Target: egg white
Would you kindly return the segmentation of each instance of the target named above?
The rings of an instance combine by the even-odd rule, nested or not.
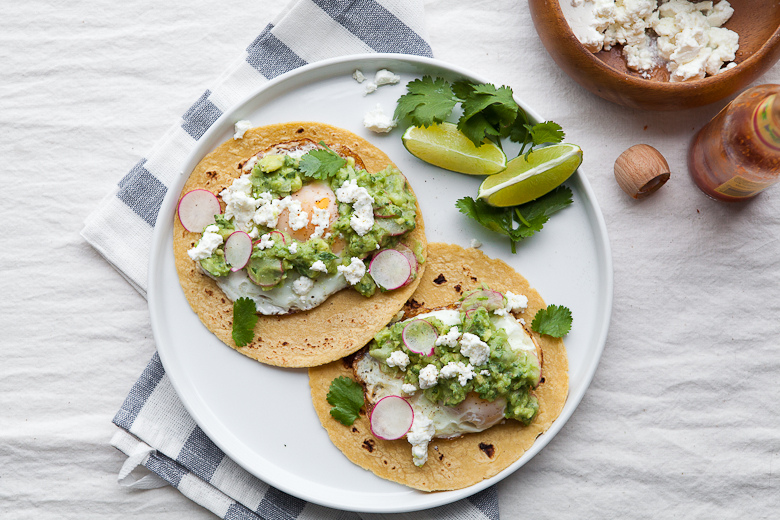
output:
[[[503,421],[506,402],[502,397],[490,402],[481,399],[475,394],[469,394],[463,402],[453,408],[430,401],[419,388],[412,396],[402,392],[403,379],[382,372],[380,363],[366,352],[355,363],[356,377],[365,384],[368,402],[373,404],[389,394],[404,397],[411,405],[415,414],[422,413],[432,421],[435,429],[434,437],[443,438],[454,438],[466,433],[474,433],[483,431]],[[524,350],[536,356],[536,347],[533,340],[523,326],[510,316],[499,316],[491,314],[490,318],[497,328],[506,330],[510,348],[517,350]],[[446,325],[460,325],[460,312],[455,309],[442,309],[418,315],[412,319],[436,317]]]

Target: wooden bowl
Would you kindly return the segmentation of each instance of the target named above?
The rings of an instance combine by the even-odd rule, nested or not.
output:
[[[736,57],[737,66],[714,76],[687,82],[668,82],[669,75],[664,66],[655,69],[648,79],[628,69],[619,47],[593,54],[582,45],[573,33],[560,7],[560,0],[528,0],[535,27],[541,40],[554,61],[571,77],[589,91],[607,100],[629,107],[652,110],[679,110],[709,104],[742,90],[773,66],[780,57],[780,2],[764,0],[730,0],[735,12],[725,27],[739,33],[739,48]]]

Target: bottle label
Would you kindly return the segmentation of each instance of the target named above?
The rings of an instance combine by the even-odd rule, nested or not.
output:
[[[716,188],[715,191],[729,197],[740,198],[748,198],[754,196],[764,189],[773,184],[773,182],[758,182],[749,180],[739,176],[735,176],[730,179]]]
[[[772,105],[778,95],[774,94],[764,100],[757,106],[753,116],[754,129],[761,143],[773,150],[780,152],[780,130],[774,120],[772,113]]]

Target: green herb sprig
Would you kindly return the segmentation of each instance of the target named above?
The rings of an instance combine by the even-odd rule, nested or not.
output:
[[[550,305],[545,309],[540,309],[536,314],[531,325],[532,330],[552,337],[559,338],[565,335],[570,331],[573,320],[571,310],[564,306]]]
[[[336,175],[340,169],[346,165],[347,161],[330,148],[321,140],[320,145],[325,148],[311,150],[301,157],[299,164],[300,170],[309,177],[320,180],[325,180]]]
[[[572,190],[565,186],[560,186],[547,194],[523,205],[501,208],[488,205],[484,200],[467,197],[461,198],[455,203],[460,212],[475,220],[483,226],[495,232],[508,236],[510,240],[512,253],[516,253],[516,244],[540,231],[551,215],[572,204]]]
[[[258,320],[255,301],[247,297],[243,297],[236,300],[233,305],[233,316],[232,337],[237,346],[242,347],[252,342],[254,338],[254,328]]]
[[[549,121],[532,125],[525,111],[514,101],[512,89],[506,85],[498,88],[491,84],[476,84],[465,81],[451,83],[439,77],[425,76],[407,83],[407,93],[399,98],[394,115],[399,120],[406,118],[415,126],[425,127],[444,122],[452,113],[455,107],[460,103],[463,112],[457,123],[457,128],[477,146],[481,146],[486,138],[501,146],[501,139],[507,138],[522,145],[519,154],[525,153],[534,147],[543,144],[561,142],[565,135],[561,127],[556,123]]]
[[[332,405],[330,413],[335,419],[345,425],[352,425],[359,415],[359,411],[364,404],[364,395],[363,388],[360,384],[345,376],[341,376],[332,381],[326,398],[328,403]]]

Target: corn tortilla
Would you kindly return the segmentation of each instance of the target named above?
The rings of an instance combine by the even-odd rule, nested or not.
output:
[[[314,407],[332,442],[354,463],[384,478],[424,491],[439,491],[465,488],[497,474],[519,459],[533,444],[538,436],[548,429],[561,412],[568,394],[568,361],[563,340],[533,333],[543,350],[542,382],[534,392],[539,402],[539,413],[528,427],[510,419],[483,432],[467,434],[457,439],[445,440],[433,438],[428,447],[428,461],[420,469],[412,463],[411,444],[404,438],[393,441],[379,440],[371,434],[368,417],[364,410],[352,426],[345,426],[331,417],[326,397],[332,380],[340,376],[354,377],[351,369],[344,360],[309,369],[310,385]],[[429,246],[428,266],[419,286],[407,304],[406,309],[444,307],[458,300],[463,292],[480,287],[484,283],[494,290],[526,295],[529,300],[527,311],[519,315],[530,323],[537,310],[546,307],[542,298],[529,284],[527,280],[502,261],[489,258],[479,250],[432,242]]]
[[[232,338],[233,305],[213,280],[201,272],[186,253],[197,242],[198,234],[186,231],[175,215],[173,241],[176,269],[186,298],[205,326],[226,344],[243,354],[266,364],[287,367],[309,367],[327,363],[353,353],[367,343],[402,307],[420,282],[421,276],[405,287],[394,291],[378,292],[369,299],[348,288],[333,294],[319,306],[311,310],[278,316],[260,316],[255,329],[255,340],[243,347],[237,347]],[[292,122],[249,129],[242,139],[226,141],[200,161],[185,184],[180,196],[194,189],[203,188],[217,195],[243,173],[239,165],[257,153],[279,143],[303,139],[322,141],[334,148],[345,147],[360,158],[368,171],[373,173],[394,165],[386,154],[364,139],[343,129],[320,123]],[[427,246],[422,215],[418,204],[415,229],[403,241],[411,247],[417,242],[421,243],[425,253]],[[420,276],[426,267],[423,262],[420,266]]]

